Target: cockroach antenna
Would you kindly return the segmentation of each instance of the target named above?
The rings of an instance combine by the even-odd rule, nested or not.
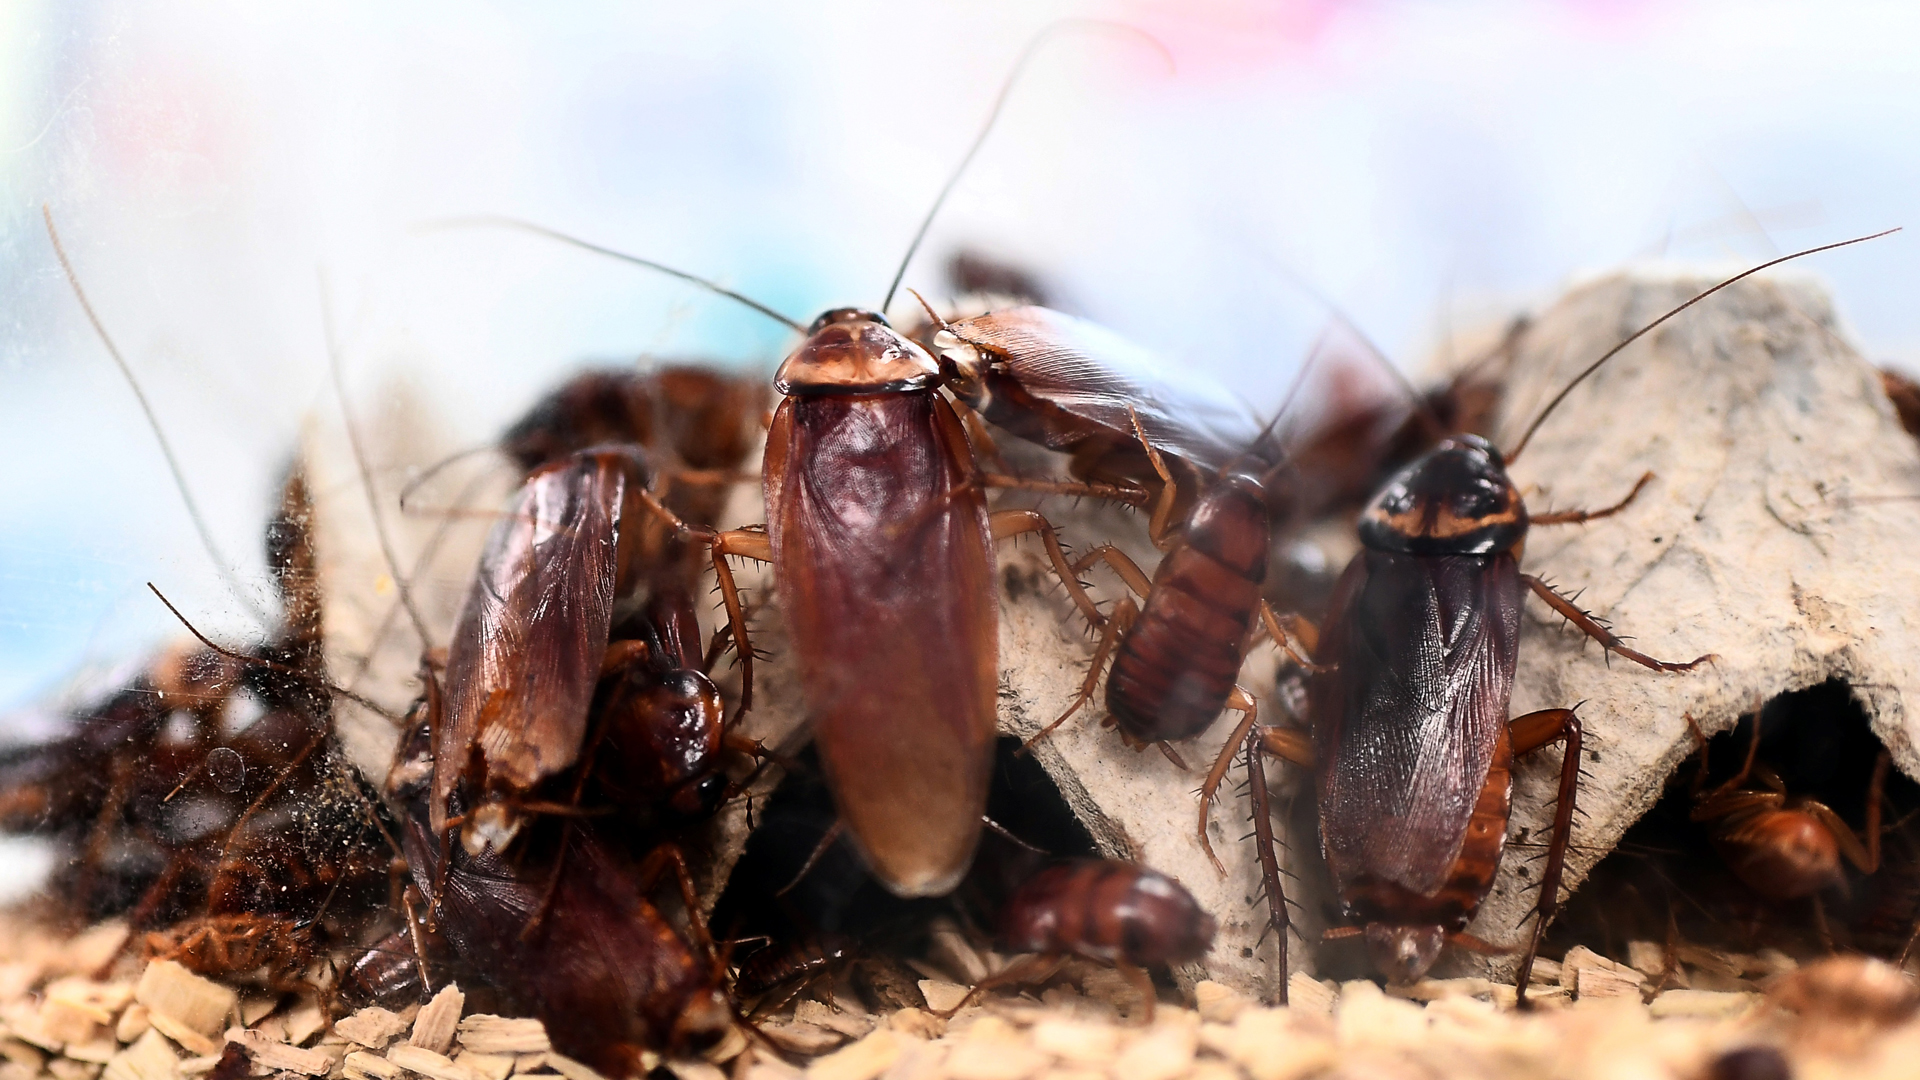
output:
[[[416,231],[432,231],[446,229],[476,227],[498,227],[525,231],[597,254],[643,267],[697,286],[738,303],[797,332],[805,332],[803,324],[754,299],[711,280],[656,261],[623,252],[529,221],[501,215],[476,215],[430,221],[416,227]]]
[[[1056,34],[1065,31],[1101,30],[1122,32],[1144,39],[1162,55],[1170,72],[1174,70],[1172,55],[1165,45],[1145,31],[1128,24],[1096,19],[1064,19],[1045,27],[1030,40],[1004,79],[986,119],[966,153],[947,179],[924,216],[894,274],[879,310],[883,314],[890,305],[913,258],[942,206],[990,135],[1015,85],[1033,56]]]
[[[1573,390],[1608,361],[1632,343],[1691,307],[1720,291],[1750,276],[1777,265],[1807,256],[1881,238],[1903,230],[1901,226],[1871,234],[1805,249],[1764,262],[1726,279],[1703,291],[1657,318],[1617,344],[1583,370],[1555,395],[1527,427],[1516,445],[1503,456],[1508,466],[1518,458],[1544,421],[1567,397]]]
[[[133,393],[157,442],[189,516],[206,552],[231,592],[262,626],[268,623],[267,615],[252,598],[234,573],[233,567],[220,549],[190,489],[181,466],[150,402],[136,377],[95,310],[64,247],[47,204],[43,204],[43,218],[51,244],[71,289],[96,333]]]

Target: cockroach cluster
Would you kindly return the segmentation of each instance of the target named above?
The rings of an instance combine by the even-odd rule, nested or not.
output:
[[[346,764],[331,723],[339,688],[327,678],[303,479],[294,471],[267,539],[285,613],[280,630],[253,652],[202,643],[161,655],[134,682],[72,715],[71,733],[0,759],[0,827],[54,837],[67,855],[52,890],[75,916],[125,915],[146,951],[207,973],[280,987],[315,979],[340,1000],[406,1001],[456,979],[545,1024],[556,1047],[614,1076],[635,1074],[645,1052],[699,1053],[819,980],[855,983],[890,1005],[922,1004],[909,970],[938,920],[1015,959],[977,983],[961,1006],[999,986],[1043,981],[1070,958],[1117,966],[1152,1013],[1152,975],[1204,959],[1217,922],[1177,880],[1097,850],[1028,751],[1102,694],[1114,755],[1154,747],[1193,776],[1198,802],[1165,807],[1213,857],[1208,824],[1236,771],[1244,779],[1284,1000],[1293,922],[1268,762],[1297,766],[1313,814],[1292,842],[1322,856],[1332,928],[1306,946],[1322,969],[1359,966],[1397,985],[1422,980],[1447,950],[1510,951],[1468,931],[1508,847],[1516,758],[1560,746],[1551,830],[1515,978],[1523,1005],[1542,941],[1749,940],[1782,924],[1820,946],[1905,955],[1920,887],[1908,824],[1917,790],[1865,741],[1796,749],[1800,711],[1845,708],[1844,693],[1768,703],[1735,736],[1701,740],[1699,760],[1619,857],[1643,857],[1636,872],[1602,871],[1588,894],[1632,892],[1662,926],[1616,926],[1609,903],[1553,923],[1576,830],[1583,726],[1576,704],[1508,715],[1528,596],[1646,677],[1685,678],[1713,656],[1660,659],[1638,650],[1521,562],[1529,530],[1590,522],[1626,508],[1654,477],[1622,477],[1617,503],[1587,510],[1530,511],[1508,469],[1569,393],[1629,343],[1735,280],[1711,288],[1596,358],[1503,450],[1485,426],[1524,324],[1444,389],[1394,400],[1290,400],[1265,414],[1153,361],[1111,332],[1023,297],[945,314],[923,300],[900,329],[879,308],[834,307],[806,323],[684,272],[625,255],[777,319],[800,338],[766,385],[701,364],[586,372],[553,391],[497,440],[519,486],[497,515],[444,648],[427,650],[390,770],[364,779]],[[1033,537],[1089,653],[1081,690],[1053,724],[1022,744],[1001,731],[1000,544]],[[797,745],[766,746],[745,735],[768,606],[777,609],[808,724]],[[1159,563],[1144,568],[1109,535],[1064,535],[1040,509],[997,502],[999,490],[1137,509]],[[1347,522],[1358,550],[1339,575],[1269,574],[1276,552],[1327,521]],[[714,858],[716,815],[748,799],[754,829],[724,891],[703,896],[688,868]],[[964,255],[953,267],[960,288],[1037,293],[1031,278]],[[1265,709],[1241,671],[1262,637],[1284,657],[1283,691]],[[728,496],[757,482],[765,524],[721,528]],[[1007,464],[1002,440],[1044,451],[1061,476]],[[751,596],[736,577],[740,560],[771,565],[771,596]],[[1104,607],[1089,580],[1099,565],[1125,589]],[[1684,834],[1694,878],[1679,880],[1666,849]],[[1221,742],[1208,740],[1224,710],[1241,717]]]

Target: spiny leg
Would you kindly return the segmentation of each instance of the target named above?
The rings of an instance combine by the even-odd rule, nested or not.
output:
[[[1092,698],[1116,642],[1137,619],[1139,611],[1130,598],[1122,598],[1106,621],[1101,637],[1080,690],[1073,701],[1061,715],[1025,742],[1022,747],[1022,753],[1030,753],[1033,746],[1063,724]]]
[[[741,665],[742,681],[741,700],[729,725],[736,724],[751,707],[753,683],[753,652],[746,625],[744,606],[731,568],[726,562],[727,555],[735,555],[763,562],[772,562],[771,540],[766,534],[735,530],[716,535],[711,546],[711,556],[732,632],[734,646]]]
[[[1864,843],[1838,814],[1822,803],[1810,800],[1801,804],[1800,808],[1816,817],[1832,832],[1843,856],[1864,874],[1874,874],[1879,867],[1881,856],[1881,802],[1891,757],[1883,750],[1876,762],[1868,790]]]
[[[1526,993],[1533,965],[1546,927],[1557,910],[1559,890],[1571,834],[1580,769],[1582,727],[1573,709],[1548,709],[1526,714],[1511,721],[1509,726],[1512,748],[1516,756],[1530,752],[1556,740],[1563,743],[1563,758],[1547,859],[1534,912],[1536,921],[1516,976],[1516,994],[1518,1007],[1527,1006]]]
[[[1288,1005],[1288,936],[1290,928],[1271,820],[1271,806],[1264,768],[1261,737],[1249,728],[1244,738],[1244,759],[1248,777],[1256,850],[1260,865],[1268,910],[1268,924],[1261,937],[1269,931],[1276,933],[1279,972],[1273,1004]]]
[[[1099,627],[1103,621],[1091,599],[1080,585],[1060,546],[1056,531],[1044,516],[1033,510],[999,510],[990,515],[992,538],[997,541],[1026,533],[1035,533],[1041,538],[1054,571],[1068,592],[1070,597],[1090,626]]]
[[[1148,438],[1135,409],[1130,405],[1127,410],[1135,433],[1148,458],[1150,464],[1164,485],[1149,522],[1149,538],[1159,550],[1165,551],[1171,548],[1174,539],[1170,536],[1172,513],[1178,494],[1174,479],[1157,450]]]
[[[1251,737],[1257,716],[1257,701],[1243,688],[1236,684],[1232,689],[1223,707],[1240,711],[1243,717],[1224,743],[1200,789],[1198,815],[1198,837],[1200,845],[1218,873],[1224,877],[1227,871],[1211,845],[1208,830],[1211,804],[1228,770],[1234,755],[1242,749],[1242,744]]]
[[[1104,561],[1128,589],[1144,601],[1152,590],[1151,579],[1129,556],[1111,544],[1103,543],[1090,550],[1072,564],[1071,569],[1076,577],[1091,567],[1095,562]]]
[[[1546,603],[1589,637],[1601,644],[1603,648],[1650,669],[1665,672],[1686,671],[1719,658],[1715,654],[1705,654],[1685,664],[1658,660],[1632,649],[1595,618],[1558,593],[1553,587],[1534,575],[1520,574],[1522,581]]]
[[[1002,473],[979,474],[978,480],[983,487],[1028,491],[1036,493],[1097,498],[1133,506],[1143,505],[1147,500],[1147,493],[1138,487],[1087,481],[1067,481],[1020,477]]]
[[[1318,629],[1310,620],[1296,613],[1277,615],[1268,602],[1262,598],[1259,604],[1259,618],[1274,642],[1296,664],[1311,673],[1321,673],[1334,670],[1337,665],[1319,665],[1310,659],[1317,650],[1319,639]],[[1296,650],[1294,642],[1301,647]]]
[[[1547,525],[1577,524],[1608,517],[1618,513],[1631,503],[1641,491],[1654,477],[1654,472],[1648,471],[1639,478],[1627,496],[1614,505],[1592,511],[1576,510],[1549,512],[1529,516],[1529,524],[1538,526]]]

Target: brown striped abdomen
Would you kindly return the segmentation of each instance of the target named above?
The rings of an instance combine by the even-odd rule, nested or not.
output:
[[[1233,474],[1212,487],[1196,502],[1179,546],[1162,558],[1141,615],[1119,644],[1109,673],[1107,695],[1108,712],[1129,744],[1190,738],[1206,729],[1220,713],[1237,679],[1264,580],[1271,529],[1262,490],[1253,478]]]
[[[1178,882],[1154,870],[1117,860],[1075,860],[1053,865],[1028,879],[1003,906],[999,921],[1000,944],[1014,951],[1077,955],[1110,963],[1122,961],[1138,966],[1189,961],[1203,955],[1211,945],[1216,923]]]
[[[1464,930],[1491,888],[1503,851],[1511,809],[1511,744],[1503,728],[1486,781],[1480,792],[1460,846],[1442,885],[1430,895],[1420,895],[1398,884],[1370,879],[1341,884],[1341,898],[1350,913],[1363,922],[1402,925],[1436,925],[1450,933]]]

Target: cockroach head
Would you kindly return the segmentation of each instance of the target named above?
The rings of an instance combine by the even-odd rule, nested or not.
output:
[[[939,366],[922,347],[893,330],[881,314],[857,308],[840,308],[825,312],[810,325],[807,338],[788,356],[775,376],[775,387],[784,395],[796,396],[902,392],[932,389],[939,384]]]
[[[1529,523],[1525,504],[1507,474],[1500,452],[1479,436],[1467,435],[1447,440],[1393,478],[1363,511],[1359,524],[1359,537],[1368,548],[1418,555],[1485,555],[1511,549],[1523,539]]]
[[[1365,929],[1365,940],[1369,957],[1374,967],[1394,985],[1407,985],[1418,981],[1431,969],[1445,943],[1445,930],[1437,925],[1396,925],[1369,922]]]
[[[718,989],[709,987],[694,991],[674,1020],[673,1029],[669,1036],[669,1044],[672,1049],[685,1053],[700,1053],[722,1043],[733,1024],[733,1014],[726,1001]]]

